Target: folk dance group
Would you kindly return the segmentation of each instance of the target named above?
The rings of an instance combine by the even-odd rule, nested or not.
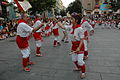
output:
[[[95,29],[96,28],[107,29],[120,29],[120,22],[119,22],[116,20],[97,20],[99,21],[95,20],[92,20],[88,19],[89,23],[92,25],[96,25]]]
[[[17,33],[16,42],[22,54],[22,58],[23,70],[29,72],[30,70],[31,69],[27,66],[34,64],[34,63],[30,61],[30,50],[29,46],[28,41],[30,37],[29,37],[31,34],[32,33],[36,43],[36,56],[42,56],[40,49],[41,49],[42,41],[42,33],[43,31],[45,35],[50,35],[52,32],[54,36],[53,46],[55,47],[61,45],[60,43],[59,34],[59,28],[61,28],[63,30],[64,36],[62,40],[63,41],[68,42],[68,39],[67,28],[64,26],[67,25],[71,26],[71,30],[70,35],[72,44],[71,48],[71,52],[72,60],[74,63],[76,67],[74,70],[77,71],[81,71],[80,77],[83,78],[84,78],[87,76],[85,75],[86,71],[86,66],[84,60],[88,58],[88,50],[87,46],[88,42],[88,36],[93,34],[94,32],[93,28],[81,15],[77,14],[72,15],[72,16],[69,20],[69,21],[63,21],[60,19],[55,19],[55,18],[50,21],[49,20],[49,24],[45,24],[43,19],[43,22],[40,18],[40,16],[37,16],[35,22],[34,20],[34,24],[32,26],[28,25],[29,18],[27,13],[25,13],[22,15],[22,19],[21,19],[17,22],[19,23],[17,29]],[[70,20],[72,25],[69,25]]]

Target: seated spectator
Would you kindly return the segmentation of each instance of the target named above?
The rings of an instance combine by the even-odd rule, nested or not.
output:
[[[5,31],[1,23],[0,26],[0,40],[5,39],[4,34]]]

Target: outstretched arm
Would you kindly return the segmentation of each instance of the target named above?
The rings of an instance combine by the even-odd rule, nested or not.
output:
[[[32,32],[34,32],[38,30],[43,26],[45,25],[43,24],[42,24],[38,26],[34,28],[33,28]]]
[[[60,28],[65,29],[65,27],[59,22],[57,23]]]

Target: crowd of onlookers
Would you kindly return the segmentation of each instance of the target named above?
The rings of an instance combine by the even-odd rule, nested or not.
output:
[[[8,21],[0,20],[0,40],[3,40],[9,37],[12,37],[16,35],[17,21],[17,20]]]
[[[95,15],[84,16],[88,19],[86,19],[91,25],[101,25],[101,27],[99,26],[99,28],[114,28],[120,29],[120,15],[115,15],[113,14],[107,15],[93,14]],[[16,35],[16,31],[18,23],[16,22],[19,20],[14,20],[6,21],[0,20],[0,40],[3,40],[9,37],[12,37]],[[31,18],[28,22],[30,26],[32,26],[34,22],[34,18],[35,17]],[[50,22],[48,18],[46,21],[46,23],[49,23]]]
[[[106,14],[102,15],[104,14],[99,15],[101,14],[97,14],[95,15],[90,15],[89,18],[90,20],[95,21],[93,22],[97,24],[95,25],[101,25],[96,27],[103,28],[113,28],[120,29],[120,14]],[[87,20],[90,22],[92,21]]]

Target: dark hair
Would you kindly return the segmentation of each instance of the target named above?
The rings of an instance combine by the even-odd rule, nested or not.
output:
[[[48,22],[46,17],[45,19],[44,17],[43,22],[47,23]]]
[[[22,13],[21,14],[21,18],[22,20],[25,16],[25,14],[28,14],[24,12]]]
[[[37,13],[36,18],[42,17],[38,14]]]
[[[73,15],[72,17],[76,20],[78,20],[77,23],[78,24],[82,23],[81,22],[82,16],[78,14],[79,15]]]

